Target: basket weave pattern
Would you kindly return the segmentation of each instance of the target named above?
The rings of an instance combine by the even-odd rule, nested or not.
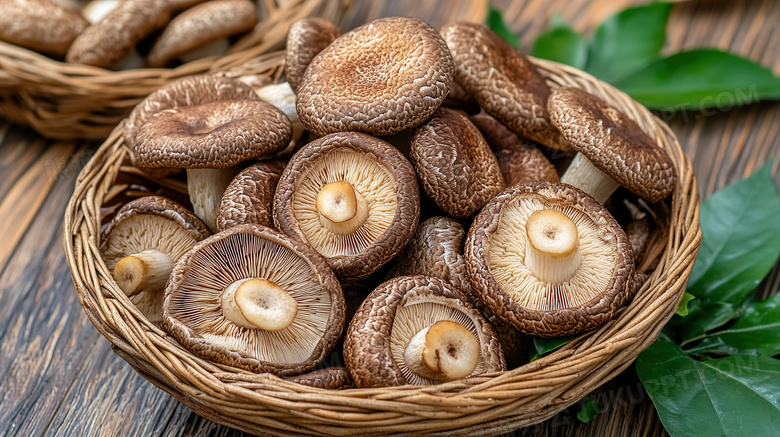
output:
[[[79,300],[95,326],[112,342],[115,351],[132,365],[139,373],[204,417],[248,432],[299,435],[376,435],[422,433],[436,435],[479,435],[505,432],[546,420],[578,400],[625,369],[643,349],[651,344],[679,304],[701,240],[697,189],[692,167],[670,129],[628,96],[576,69],[548,61],[535,61],[552,88],[567,85],[577,86],[599,96],[630,116],[669,153],[680,176],[673,196],[656,206],[659,224],[639,268],[652,272],[633,300],[611,322],[552,353],[517,369],[429,387],[401,387],[331,391],[298,385],[267,374],[257,375],[207,361],[182,348],[173,338],[145,319],[117,286],[99,254],[101,209],[117,189],[111,189],[126,157],[120,124],[80,174],[65,216],[64,245]],[[254,74],[274,79],[281,74],[282,53],[261,58],[239,70],[228,71],[230,75]]]
[[[85,139],[104,140],[116,125],[129,114],[133,107],[151,92],[174,80],[191,75],[224,71],[240,65],[257,56],[283,48],[288,26],[297,19],[308,16],[320,16],[336,23],[343,11],[343,0],[269,0],[260,2],[265,9],[264,17],[250,33],[235,43],[226,55],[199,59],[172,69],[150,68],[115,71],[85,65],[60,62],[26,49],[0,41],[0,116],[17,123],[30,126],[45,137],[59,139]]]

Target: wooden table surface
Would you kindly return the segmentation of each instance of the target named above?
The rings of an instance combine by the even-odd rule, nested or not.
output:
[[[0,436],[71,435],[140,435],[242,435],[236,431],[201,418],[134,372],[129,365],[111,351],[109,342],[92,327],[77,301],[61,245],[61,218],[78,173],[98,144],[46,140],[27,129],[0,121],[0,316]],[[760,103],[745,107],[704,112],[664,114],[696,168],[702,199],[725,185],[744,177],[780,153],[780,103]],[[704,46],[730,50],[770,66],[776,74],[780,73],[780,2],[769,0],[733,1],[682,1],[673,8],[665,51]],[[576,420],[576,406],[543,423],[516,431],[515,435],[657,435],[665,433],[647,395],[630,369],[597,390],[596,395],[606,410],[588,425]],[[544,0],[497,1],[512,29],[522,33],[525,50],[546,25],[550,16],[557,11],[578,31],[591,32],[604,18],[634,1]],[[454,20],[483,21],[486,2],[411,0],[380,2],[353,0],[340,26],[346,30],[380,16],[405,15],[420,17],[437,27]],[[760,288],[765,294],[777,289],[780,278],[778,266]],[[778,181],[776,160],[772,173]]]

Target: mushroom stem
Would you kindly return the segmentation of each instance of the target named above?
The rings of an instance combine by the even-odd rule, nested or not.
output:
[[[113,276],[118,285],[125,293],[129,297],[145,291],[160,291],[164,288],[174,266],[174,262],[166,253],[156,250],[146,250],[139,253],[127,256],[119,260],[116,264],[113,270]]]
[[[583,153],[577,153],[570,165],[561,177],[560,182],[575,186],[595,198],[599,203],[604,204],[620,184],[607,174],[594,165]]]
[[[316,207],[320,215],[320,224],[337,235],[347,235],[352,233],[365,223],[368,217],[368,205],[365,199],[354,188],[348,181],[338,181],[325,185],[317,196]]]
[[[479,361],[480,344],[478,340],[471,331],[457,322],[446,320],[441,320],[418,332],[409,342],[404,351],[404,359],[409,369],[416,374],[426,378],[440,380],[451,380],[465,378],[475,370]]]
[[[298,312],[297,302],[284,290],[275,283],[266,279],[252,278],[246,278],[235,282],[226,288],[221,297],[223,314],[229,320],[239,326],[250,329],[260,329],[268,331],[276,331],[284,329],[292,323]]]
[[[292,127],[292,140],[289,146],[285,149],[279,152],[278,155],[283,155],[294,148],[295,144],[301,137],[305,129],[299,118],[296,106],[296,95],[287,81],[282,83],[267,85],[257,88],[253,88],[256,94],[264,101],[274,106],[282,111],[290,120]]]
[[[236,174],[236,169],[231,167],[224,169],[187,169],[187,183],[190,199],[193,206],[193,212],[210,228],[212,232],[216,232],[216,220],[221,199],[228,185]]]
[[[554,284],[560,284],[566,282],[575,274],[581,263],[581,257],[578,244],[579,238],[576,225],[571,219],[561,212],[551,209],[537,210],[529,216],[526,225],[527,243],[525,257],[525,264],[538,279]]]

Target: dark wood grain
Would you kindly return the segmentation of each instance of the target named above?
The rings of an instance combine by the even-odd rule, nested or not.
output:
[[[97,145],[47,141],[26,129],[0,123],[0,313],[0,436],[68,435],[89,436],[145,436],[149,435],[236,436],[244,434],[197,416],[135,372],[91,325],[77,301],[60,243],[62,215],[77,174]],[[718,189],[745,176],[780,154],[780,104],[771,102],[714,111],[660,112],[659,116],[668,121],[693,161],[703,199]],[[673,8],[666,51],[702,46],[728,49],[770,66],[778,75],[780,66],[780,3],[770,0],[733,1],[684,1]],[[587,425],[576,420],[577,405],[543,423],[516,431],[511,435],[538,436],[664,435],[664,430],[631,368],[594,392],[595,399],[607,409]],[[634,1],[542,0],[497,1],[511,27],[522,34],[524,49],[528,49],[537,35],[546,28],[549,17],[558,11],[575,29],[590,34],[601,20]],[[401,15],[419,16],[437,27],[454,20],[483,21],[487,1],[400,0],[381,2],[354,0],[340,25],[345,30],[382,16]],[[780,268],[776,267],[758,290],[765,297],[780,288]],[[772,173],[780,183],[775,160]]]

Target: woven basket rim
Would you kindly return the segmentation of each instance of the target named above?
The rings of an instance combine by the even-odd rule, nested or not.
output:
[[[546,420],[574,403],[630,365],[641,350],[650,345],[677,308],[701,242],[698,191],[692,165],[669,127],[624,93],[573,67],[532,58],[551,86],[574,85],[603,98],[629,115],[669,153],[679,174],[674,193],[663,204],[668,210],[668,228],[657,266],[629,304],[609,323],[576,339],[553,352],[516,369],[428,387],[407,386],[376,389],[350,389],[334,391],[302,386],[268,374],[256,375],[208,362],[181,348],[169,335],[143,318],[111,279],[97,250],[100,227],[99,217],[100,193],[106,193],[125,156],[120,133],[125,122],[119,124],[80,174],[64,220],[64,247],[80,303],[98,330],[109,339],[115,350],[142,375],[204,417],[245,431],[291,435],[328,433],[346,435],[409,433],[474,435],[504,432]]]

